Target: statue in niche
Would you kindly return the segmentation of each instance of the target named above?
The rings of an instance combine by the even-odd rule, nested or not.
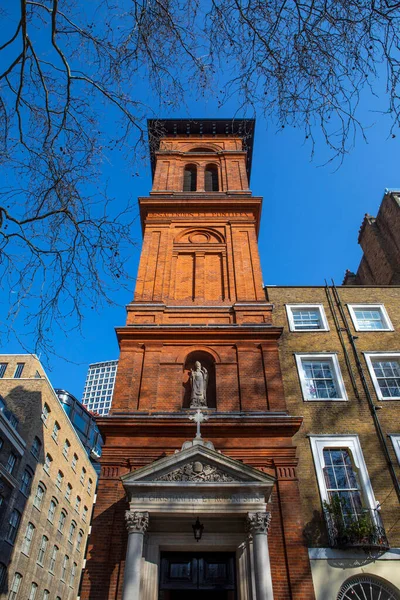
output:
[[[207,407],[207,398],[206,396],[208,380],[208,372],[206,368],[202,366],[200,362],[196,361],[194,366],[196,367],[190,370],[191,398],[190,408],[194,408]]]

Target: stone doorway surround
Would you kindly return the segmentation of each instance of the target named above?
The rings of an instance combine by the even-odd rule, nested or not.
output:
[[[160,563],[160,552],[165,551],[189,551],[236,552],[237,600],[273,600],[268,544],[268,530],[271,516],[266,507],[275,481],[271,476],[217,452],[211,443],[197,439],[184,444],[181,451],[123,476],[122,480],[129,502],[129,508],[126,512],[126,521],[128,532],[128,544],[125,565],[123,600],[157,600]],[[198,516],[208,524],[202,540],[197,544],[191,530],[191,524]],[[179,526],[168,527],[170,520]]]

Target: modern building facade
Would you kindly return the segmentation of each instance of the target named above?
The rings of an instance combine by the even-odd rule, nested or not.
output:
[[[102,469],[81,595],[83,599],[175,600],[185,596],[250,600],[295,598],[312,600],[314,595],[308,551],[304,543],[294,435],[302,425],[302,417],[287,411],[280,368],[278,343],[283,329],[272,324],[272,304],[265,300],[257,243],[262,198],[252,196],[249,186],[254,121],[200,121],[165,121],[161,128],[149,122],[154,179],[150,196],[139,200],[144,238],[134,300],[127,308],[127,324],[117,328],[120,355],[111,414],[97,420],[105,442],[101,461]],[[196,424],[195,417],[201,430],[196,436]]]
[[[38,358],[33,355],[0,355],[1,372],[0,389],[1,398],[0,421],[0,598],[11,600],[22,598],[33,600],[75,600],[78,594],[95,492],[97,475],[81,442],[52,387]]]
[[[111,407],[116,377],[118,365],[118,360],[94,363],[89,366],[82,398],[82,403],[86,406],[89,411],[97,413],[99,415],[104,416],[108,414]]]
[[[103,441],[94,416],[90,411],[85,408],[79,400],[66,390],[60,389],[54,389],[64,409],[76,431],[85,449],[95,468],[101,455]]]

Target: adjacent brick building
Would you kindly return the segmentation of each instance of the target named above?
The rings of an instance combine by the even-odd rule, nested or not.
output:
[[[400,285],[400,191],[386,191],[376,217],[366,214],[360,229],[358,241],[364,252],[356,274],[347,270],[344,282],[345,285]]]
[[[81,442],[52,387],[40,362],[35,355],[0,355],[0,393],[1,397],[0,428],[0,598],[12,600],[19,598],[34,600],[76,600],[80,582],[95,492],[97,475]]]
[[[399,508],[400,448],[399,406],[400,396],[400,286],[284,287],[266,287],[266,299],[274,304],[273,325],[284,328],[280,343],[280,358],[287,407],[290,413],[303,414],[303,425],[295,437],[299,461],[298,472],[305,540],[308,545],[317,600],[332,598],[357,598],[358,584],[364,578],[366,586],[380,580],[393,596],[374,590],[372,597],[398,598],[400,586],[400,565],[399,558],[400,536]],[[342,496],[353,494],[362,502],[357,510],[349,509],[349,513],[361,512],[374,527],[363,537],[361,530],[340,538],[329,514],[324,509],[323,501],[330,501],[335,492],[329,481],[329,461],[332,451],[338,461],[340,452],[356,475],[351,488],[348,481],[342,484]]]

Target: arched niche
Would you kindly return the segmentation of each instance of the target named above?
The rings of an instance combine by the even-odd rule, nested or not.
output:
[[[183,379],[182,383],[183,389],[183,399],[182,408],[190,408],[191,398],[190,371],[194,368],[196,360],[200,362],[202,366],[206,368],[208,372],[207,399],[207,408],[216,409],[216,387],[215,364],[215,359],[212,354],[204,350],[194,350],[187,355],[183,367]]]
[[[188,150],[189,153],[213,153],[217,151],[213,149],[206,147],[196,147]]]

